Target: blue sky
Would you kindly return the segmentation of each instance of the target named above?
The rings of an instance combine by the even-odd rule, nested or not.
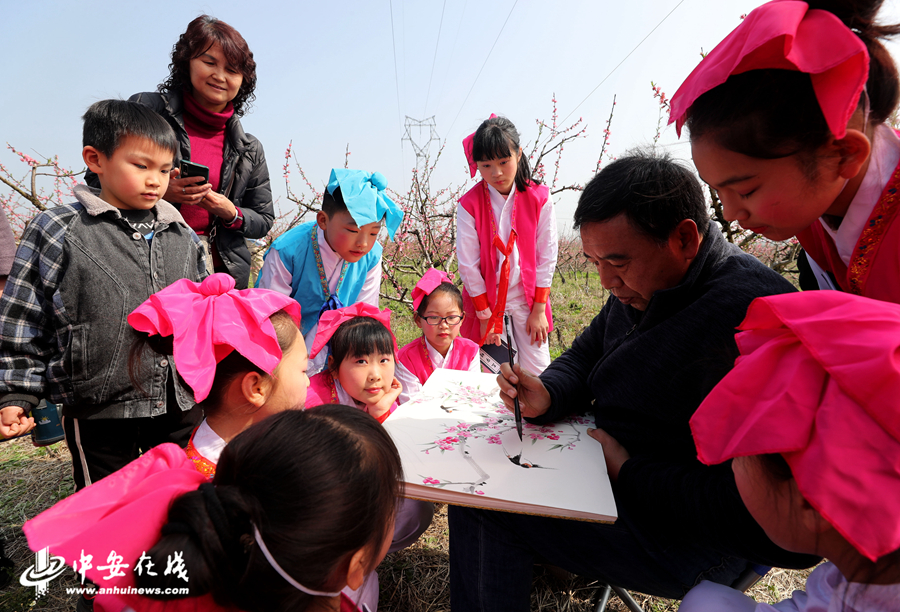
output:
[[[739,17],[761,3],[754,0],[640,0],[633,2],[582,0],[394,0],[275,3],[260,1],[124,3],[101,0],[89,3],[52,1],[5,3],[0,31],[8,57],[0,99],[0,139],[33,156],[58,154],[64,166],[81,169],[81,113],[96,100],[153,90],[166,75],[171,48],[190,20],[205,12],[236,26],[248,42],[258,63],[257,101],[243,120],[244,129],[258,137],[266,149],[275,196],[283,212],[289,210],[282,175],[285,149],[290,141],[309,178],[321,188],[332,166],[343,166],[345,146],[350,145],[350,166],[385,173],[393,189],[406,190],[415,160],[410,144],[401,142],[403,117],[435,117],[439,136],[448,143],[433,180],[438,186],[468,179],[460,141],[492,112],[507,116],[519,127],[524,143],[535,139],[537,118],[550,119],[552,96],[559,101],[559,117],[585,118],[589,137],[566,148],[560,180],[584,184],[594,171],[613,95],[618,96],[610,143],[613,156],[653,140],[659,108],[651,93],[651,79],[671,96],[700,59],[701,49],[708,51],[739,23]],[[689,158],[689,146],[667,128],[659,142],[678,156]],[[575,197],[565,196],[557,209],[561,228],[569,227]],[[900,9],[894,0],[886,0],[883,19],[900,21]],[[670,16],[588,97],[584,98],[671,12]],[[3,149],[0,161],[12,169],[18,167],[15,156]]]

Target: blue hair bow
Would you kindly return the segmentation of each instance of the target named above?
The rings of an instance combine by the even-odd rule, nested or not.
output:
[[[394,236],[402,221],[404,214],[401,208],[386,195],[387,178],[379,172],[371,173],[359,170],[339,169],[332,169],[327,189],[331,195],[340,186],[342,198],[347,208],[357,225],[361,226],[385,220],[385,224],[389,237],[393,240]]]

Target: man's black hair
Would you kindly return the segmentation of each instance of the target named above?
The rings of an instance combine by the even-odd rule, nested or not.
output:
[[[111,156],[127,136],[135,136],[149,139],[161,148],[173,152],[173,157],[178,150],[178,142],[174,131],[164,119],[150,108],[136,102],[113,99],[96,102],[89,107],[83,117],[83,146],[92,146],[107,157]]]
[[[636,150],[608,165],[587,184],[579,200],[574,216],[574,228],[579,229],[583,224],[608,221],[622,213],[637,230],[661,244],[665,243],[678,224],[686,218],[695,221],[701,237],[706,234],[709,223],[709,212],[701,185],[695,175],[687,168],[674,160],[667,154]]]

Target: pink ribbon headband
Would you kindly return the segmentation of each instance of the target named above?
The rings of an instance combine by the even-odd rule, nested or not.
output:
[[[473,157],[473,147],[475,132],[474,132],[463,139],[463,144],[464,150],[470,171],[470,177],[474,177],[477,171],[477,163]],[[492,119],[498,117],[493,112],[488,119]]]
[[[861,553],[873,560],[900,548],[900,378],[900,305],[874,300],[838,291],[817,291],[778,295],[753,300],[736,338],[741,354],[731,372],[713,389],[689,421],[701,462],[714,465],[735,457],[779,453],[787,460],[802,496]]]
[[[423,276],[414,287],[412,293],[412,298],[413,308],[417,311],[422,300],[429,295],[440,285],[445,282],[452,282],[452,278],[444,272],[431,267]]]
[[[360,316],[369,317],[377,320],[383,324],[391,335],[396,353],[396,341],[391,330],[390,321],[391,313],[389,309],[380,310],[370,304],[361,302],[347,307],[324,312],[320,317],[316,334],[310,354],[310,358],[314,358],[328,343],[336,331],[344,322]]]
[[[729,76],[759,69],[779,69],[792,70],[810,74],[815,95],[830,130],[836,138],[843,138],[850,118],[855,110],[868,77],[869,56],[864,42],[833,14],[824,10],[810,9],[805,2],[794,0],[773,0],[751,11],[737,28],[713,49],[690,74],[672,98],[669,124],[675,122],[678,137],[691,106],[701,95],[726,81]]]
[[[178,373],[193,390],[196,402],[201,402],[208,397],[215,375],[216,365],[234,350],[267,373],[271,375],[283,356],[274,327],[269,319],[273,313],[286,310],[299,326],[301,318],[300,306],[295,300],[278,292],[262,289],[235,290],[235,280],[227,274],[219,273],[209,276],[199,284],[183,278],[153,295],[128,316],[128,322],[134,329],[152,335],[173,336],[173,356]]]

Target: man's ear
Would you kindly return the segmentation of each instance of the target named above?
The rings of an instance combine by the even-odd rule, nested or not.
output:
[[[92,146],[84,146],[82,153],[83,159],[88,169],[98,175],[103,174],[103,167],[107,159],[99,150]]]
[[[702,239],[696,224],[692,219],[683,219],[676,227],[670,236],[670,243],[674,242],[674,246],[679,253],[683,255],[686,260],[691,260],[697,256]]]
[[[868,159],[871,152],[871,143],[864,133],[858,130],[852,129],[847,129],[845,137],[834,141],[833,144],[837,149],[839,156],[839,165],[838,170],[841,177],[846,179],[850,179],[857,176]]]
[[[265,403],[270,393],[271,389],[270,379],[254,371],[249,371],[241,378],[241,391],[246,401],[250,404],[257,408],[261,408]]]
[[[316,221],[320,229],[325,230],[327,226],[328,219],[328,215],[323,211],[318,211],[316,215]]]

